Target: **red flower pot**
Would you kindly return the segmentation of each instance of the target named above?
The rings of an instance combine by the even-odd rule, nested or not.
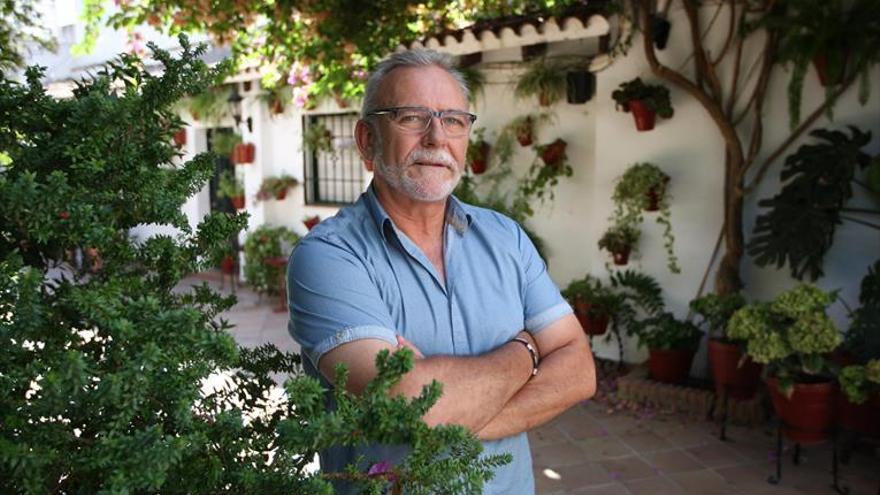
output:
[[[862,404],[856,404],[850,401],[844,393],[839,393],[836,412],[838,425],[845,429],[865,435],[870,436],[875,436],[880,435],[880,396],[869,400]]]
[[[233,162],[237,164],[244,164],[253,163],[255,156],[255,145],[251,143],[240,143],[235,145],[233,152]]]
[[[173,142],[177,147],[181,147],[185,145],[187,141],[187,135],[185,129],[179,129],[173,136]]]
[[[541,157],[547,166],[558,166],[565,157],[565,154],[567,145],[566,141],[557,138],[555,141],[545,147],[544,148],[541,153]]]
[[[313,229],[321,220],[319,216],[315,215],[304,220],[303,222],[309,231]]]
[[[243,209],[245,206],[245,196],[234,196],[230,198],[231,203],[234,208],[238,210]]]
[[[653,129],[655,125],[656,116],[656,112],[640,100],[631,100],[629,103],[629,107],[633,115],[636,127],[638,131],[649,131]]]
[[[590,313],[591,304],[583,301],[575,301],[574,306],[574,311],[576,316],[582,327],[587,335],[592,335],[596,336],[605,334],[609,323],[609,316],[606,314],[601,314],[598,316],[592,316]]]
[[[658,211],[660,207],[660,201],[662,197],[662,191],[658,191],[657,186],[653,187],[646,193],[648,197],[648,205],[645,209],[645,211],[652,212]]]
[[[221,261],[220,267],[223,274],[230,275],[234,274],[235,270],[235,261],[232,256],[226,255]]]
[[[790,440],[802,444],[818,443],[827,439],[834,420],[835,398],[837,391],[837,384],[831,381],[809,384],[795,383],[792,397],[786,398],[779,389],[777,378],[767,378],[767,383],[774,409],[783,422],[783,431]]]
[[[284,105],[280,100],[276,100],[272,103],[271,107],[271,111],[273,115],[276,115],[281,114],[285,111]]]
[[[533,136],[531,131],[526,132],[518,132],[516,138],[520,145],[524,147],[529,146],[533,144]]]
[[[649,349],[649,370],[652,378],[657,381],[664,383],[675,384],[683,384],[688,378],[694,353],[694,350],[672,349],[652,349]]]
[[[279,191],[275,194],[275,199],[280,201],[285,199],[287,194],[287,188],[286,188]]]
[[[626,249],[619,251],[613,251],[611,252],[613,259],[614,264],[618,266],[623,266],[627,265],[629,257],[631,250],[628,246]]]
[[[480,175],[486,171],[488,163],[488,156],[490,148],[489,144],[485,142],[481,142],[476,144],[479,148],[470,161],[470,167],[472,172],[476,175]]]
[[[715,384],[716,393],[720,395],[726,390],[728,396],[737,399],[749,399],[754,396],[760,380],[762,365],[756,363],[746,356],[745,361],[740,365],[743,354],[737,345],[722,342],[711,338],[708,344],[709,357]]]

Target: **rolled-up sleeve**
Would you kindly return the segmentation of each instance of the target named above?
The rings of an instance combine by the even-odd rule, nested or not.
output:
[[[301,347],[303,355],[317,368],[319,360],[325,353],[338,346],[355,340],[371,338],[384,340],[394,345],[396,341],[396,334],[391,317],[363,261],[340,245],[322,237],[307,237],[296,246],[290,257],[287,274],[288,304],[290,315],[289,332]]]
[[[562,296],[558,288],[549,276],[546,264],[537,251],[533,243],[520,226],[516,225],[518,244],[523,268],[525,283],[523,293],[525,329],[531,333],[536,334],[560,318],[573,312],[569,305]]]

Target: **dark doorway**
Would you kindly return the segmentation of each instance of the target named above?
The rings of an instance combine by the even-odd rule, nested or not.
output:
[[[211,212],[217,212],[236,213],[229,199],[230,198],[219,198],[217,194],[221,175],[227,171],[233,174],[235,173],[234,165],[229,156],[225,155],[222,156],[218,155],[215,162],[215,170],[210,182],[209,192]],[[233,128],[215,128],[207,130],[207,150],[212,152],[214,139],[221,134],[233,134]]]

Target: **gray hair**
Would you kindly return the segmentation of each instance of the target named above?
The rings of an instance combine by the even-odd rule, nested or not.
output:
[[[361,113],[361,118],[365,119],[368,113],[379,107],[379,89],[383,80],[396,68],[436,66],[447,71],[457,82],[466,100],[469,98],[470,92],[466,81],[463,75],[456,67],[450,55],[427,49],[412,50],[394,53],[379,63],[368,80],[366,86]]]

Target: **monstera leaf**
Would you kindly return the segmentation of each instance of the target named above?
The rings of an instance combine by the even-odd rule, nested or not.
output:
[[[857,171],[867,168],[872,158],[861,150],[871,140],[871,134],[850,126],[850,136],[843,132],[819,129],[810,133],[820,143],[804,145],[786,159],[781,175],[784,185],[780,193],[769,199],[760,200],[759,206],[768,210],[757,218],[753,237],[748,246],[748,252],[760,267],[775,263],[778,268],[788,263],[793,277],[801,279],[808,275],[813,281],[823,274],[822,265],[824,256],[831,246],[836,228],[842,222],[841,209],[853,195],[852,183]]]

